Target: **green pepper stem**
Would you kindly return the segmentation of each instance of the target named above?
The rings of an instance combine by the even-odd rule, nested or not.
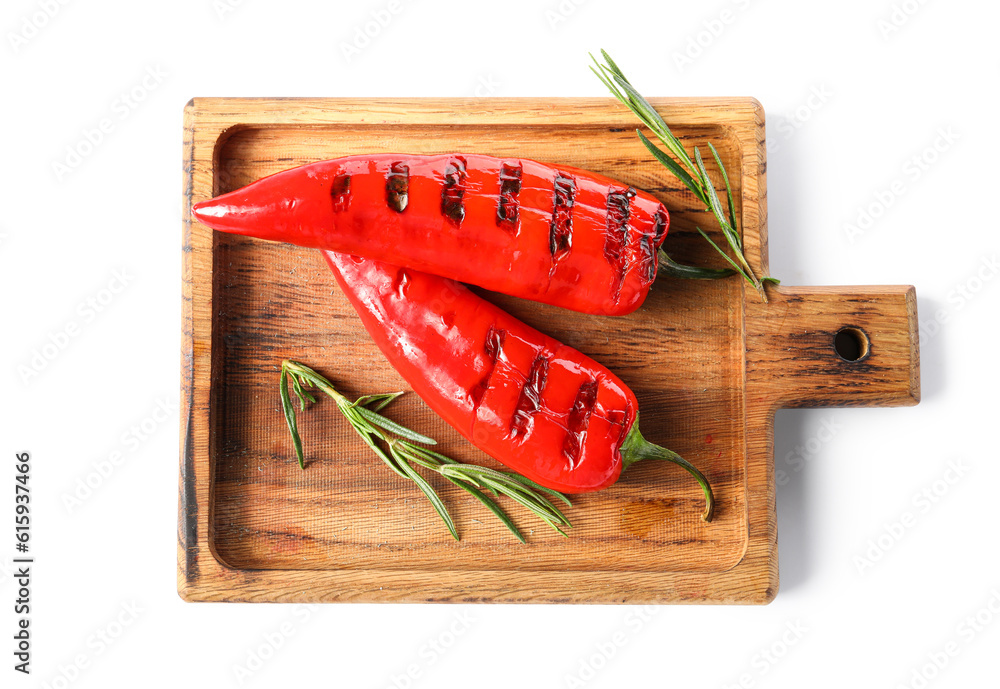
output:
[[[638,415],[621,448],[621,454],[623,461],[623,471],[636,462],[649,459],[670,461],[684,468],[697,480],[701,487],[705,497],[706,507],[701,519],[707,522],[711,522],[714,512],[714,496],[710,485],[706,477],[694,466],[677,453],[648,441],[642,436],[638,428]]]
[[[666,254],[661,248],[658,252],[658,268],[661,275],[666,275],[674,278],[691,279],[720,279],[733,275],[736,271],[730,268],[705,268],[685,265],[677,263]]]

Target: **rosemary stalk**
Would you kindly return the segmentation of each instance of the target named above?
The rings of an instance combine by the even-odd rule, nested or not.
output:
[[[443,501],[427,480],[417,471],[417,467],[438,473],[448,481],[471,494],[496,516],[520,542],[525,543],[522,533],[494,499],[502,495],[520,504],[562,535],[566,535],[562,528],[571,526],[570,522],[548,497],[571,504],[568,498],[513,472],[498,471],[485,467],[461,463],[424,446],[435,445],[436,441],[388,419],[379,412],[403,393],[402,392],[366,395],[352,402],[337,390],[329,380],[309,367],[291,360],[284,360],[281,367],[280,390],[283,411],[293,442],[300,467],[304,469],[304,455],[291,393],[295,394],[303,411],[307,402],[317,401],[307,388],[315,388],[334,399],[340,411],[362,439],[387,466],[402,477],[414,482],[429,500],[455,539],[459,540],[458,530]]]
[[[732,267],[732,271],[695,268],[674,264],[664,253],[660,257],[660,267],[668,273],[680,277],[715,278],[737,273],[749,282],[760,295],[763,301],[768,302],[763,283],[779,283],[777,279],[766,276],[759,280],[745,259],[741,235],[738,228],[729,177],[717,151],[711,142],[706,142],[721,176],[726,190],[727,209],[724,209],[714,186],[708,175],[700,150],[695,146],[693,159],[666,123],[647,100],[638,92],[607,53],[601,49],[604,65],[591,55],[592,63],[591,69],[617,99],[631,110],[648,129],[653,132],[666,151],[657,146],[638,128],[636,132],[642,143],[653,156],[688,188],[713,214],[736,260],[731,257],[699,228],[699,232]]]

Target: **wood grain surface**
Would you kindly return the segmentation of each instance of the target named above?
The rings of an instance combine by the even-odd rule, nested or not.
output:
[[[915,404],[919,396],[915,300],[912,287],[772,288],[768,305],[736,279],[714,282],[659,280],[642,308],[625,318],[589,316],[491,293],[480,293],[528,323],[606,364],[634,390],[640,402],[640,426],[646,438],[680,452],[707,474],[719,499],[714,522],[701,523],[702,493],[682,469],[663,463],[638,463],[611,489],[574,498],[568,539],[508,503],[504,503],[529,539],[522,546],[469,495],[436,481],[463,538],[454,542],[418,489],[389,471],[360,441],[327,398],[300,415],[308,467],[299,470],[279,406],[278,372],[282,358],[295,358],[323,372],[349,395],[409,389],[372,343],[317,251],[213,232],[190,219],[190,205],[292,166],[350,154],[471,152],[524,157],[593,170],[655,194],[672,212],[666,250],[682,263],[719,264],[693,228],[716,226],[695,199],[641,148],[628,112],[611,99],[570,100],[472,99],[468,100],[196,99],[185,109],[184,317],[178,587],[185,600],[270,601],[663,602],[766,603],[778,589],[772,417],[778,407],[837,405],[877,406]],[[687,148],[710,141],[718,148],[732,179],[749,260],[759,274],[766,271],[766,171],[763,111],[753,99],[654,100]],[[460,460],[496,466],[409,393],[387,410],[390,417],[438,439],[442,451]],[[867,357],[851,363],[836,355],[833,337],[844,327],[860,329],[871,343]]]

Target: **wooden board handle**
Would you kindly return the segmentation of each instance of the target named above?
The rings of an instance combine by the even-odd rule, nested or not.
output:
[[[777,407],[870,406],[906,406],[916,404],[920,399],[918,326],[915,289],[911,286],[868,286],[862,287],[779,287],[768,291],[769,303],[747,303],[747,381],[756,391],[747,393],[769,396]]]

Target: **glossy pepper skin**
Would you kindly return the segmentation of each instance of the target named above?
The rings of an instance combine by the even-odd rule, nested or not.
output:
[[[646,441],[637,430],[637,400],[627,386],[604,366],[523,323],[454,281],[373,260],[329,252],[323,252],[341,287],[380,350],[420,396],[436,412],[476,446],[515,471],[544,486],[567,494],[598,491],[615,483],[626,466],[644,459],[661,459],[679,464],[697,478],[705,495],[704,521],[711,521],[715,501],[707,479],[695,467],[675,453]]]
[[[525,159],[459,155],[382,155],[354,156],[314,163],[274,174],[233,192],[195,205],[192,211],[199,221],[217,230],[372,258],[508,294],[592,314],[625,315],[642,304],[657,273],[657,251],[666,237],[670,218],[665,207],[651,195],[597,174],[565,166],[552,166]]]

